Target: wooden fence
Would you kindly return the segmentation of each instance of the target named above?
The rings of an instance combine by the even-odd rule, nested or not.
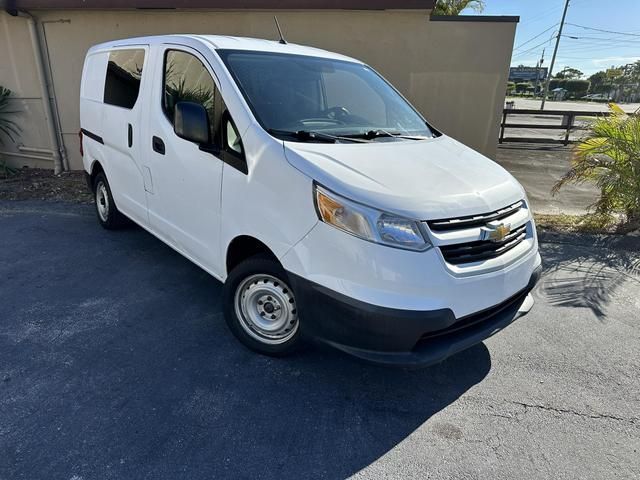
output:
[[[611,115],[607,112],[581,111],[551,110],[527,109],[521,109],[505,108],[503,112],[499,140],[500,144],[507,142],[546,143],[562,144],[567,145],[576,141],[569,138],[572,131],[580,130],[584,130],[588,128],[588,124],[578,125],[575,124],[576,117],[588,117],[606,116]],[[509,137],[505,136],[505,130],[511,128],[542,130],[564,130],[564,139],[541,136],[533,137],[511,136]],[[556,124],[542,123],[508,123],[508,116],[514,116],[523,115],[534,116],[557,117],[560,122]]]

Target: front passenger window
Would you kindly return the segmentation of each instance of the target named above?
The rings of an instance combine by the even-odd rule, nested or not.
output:
[[[204,106],[209,117],[210,133],[210,138],[214,138],[215,124],[214,110],[216,97],[216,87],[212,77],[201,61],[195,56],[187,52],[176,50],[167,50],[165,54],[163,96],[163,110],[172,124],[174,120],[175,105],[181,101],[186,101],[198,103]]]

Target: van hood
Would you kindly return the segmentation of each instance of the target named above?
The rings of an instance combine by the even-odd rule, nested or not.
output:
[[[353,200],[390,212],[418,220],[427,220],[485,213],[499,209],[523,199],[525,195],[521,186],[510,174],[495,162],[453,139],[443,135],[435,139],[396,141],[379,141],[368,143],[349,143],[337,144],[284,142],[285,155],[290,164],[325,187]]]

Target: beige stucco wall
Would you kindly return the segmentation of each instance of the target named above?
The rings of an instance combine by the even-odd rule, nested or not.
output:
[[[35,12],[44,23],[63,133],[72,168],[81,169],[77,135],[79,128],[78,103],[81,70],[85,52],[91,45],[108,40],[133,36],[169,33],[212,33],[275,38],[273,16],[276,12],[289,41],[331,50],[364,60],[386,76],[435,126],[470,146],[490,156],[495,154],[498,125],[506,88],[508,69],[516,24],[511,22],[437,22],[429,20],[428,11],[104,11],[58,11]],[[0,62],[0,83],[16,91],[27,112],[24,117],[25,129],[22,140],[25,145],[48,147],[38,97],[34,63],[25,20],[2,13],[0,20],[0,56],[11,60]],[[13,159],[24,164],[25,159]]]
[[[0,85],[10,89],[15,93],[11,103],[11,109],[21,111],[12,118],[18,122],[22,131],[17,143],[48,150],[52,149],[47,132],[39,84],[37,77],[36,65],[27,24],[23,19],[17,20],[3,12],[0,16]],[[38,160],[34,158],[18,157],[13,157],[9,163],[47,168],[54,168],[51,160]],[[18,152],[17,148],[5,138],[5,144],[0,144],[0,151]],[[48,155],[36,155],[46,159]]]

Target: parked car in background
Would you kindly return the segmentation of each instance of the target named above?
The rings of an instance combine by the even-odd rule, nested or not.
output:
[[[358,60],[313,48],[262,40],[216,36],[172,35],[112,41],[92,47],[86,55],[81,84],[81,141],[85,171],[95,197],[98,220],[106,229],[117,228],[130,218],[222,282],[225,319],[234,335],[248,347],[263,354],[283,355],[294,351],[306,337],[318,340],[363,359],[388,364],[419,366],[437,362],[490,336],[530,310],[533,302],[530,292],[540,275],[541,265],[534,222],[524,190],[504,168],[435,129],[378,73]]]
[[[590,94],[582,97],[580,98],[584,100],[601,101],[611,101],[611,98],[609,94],[603,93],[600,93],[596,94]]]

